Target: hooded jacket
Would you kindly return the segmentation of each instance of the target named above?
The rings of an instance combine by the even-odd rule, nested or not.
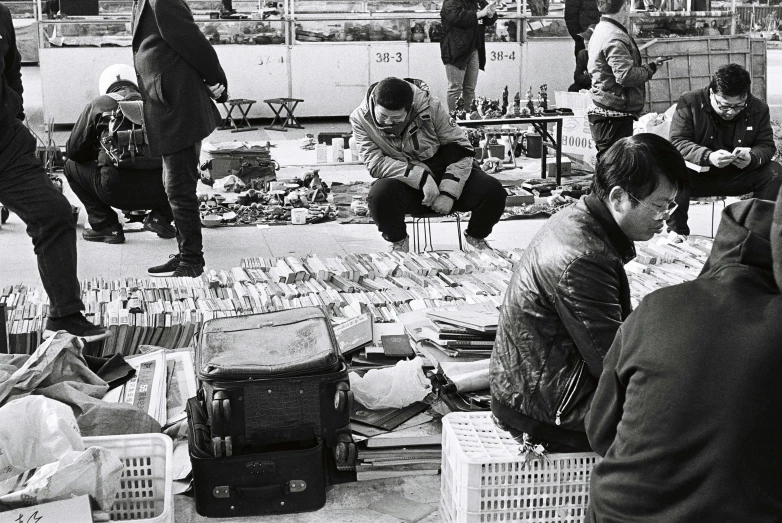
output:
[[[515,269],[501,307],[497,336],[490,363],[490,383],[493,413],[506,424],[537,437],[575,447],[589,448],[584,427],[584,418],[603,367],[603,360],[621,323],[631,312],[630,289],[624,265],[635,256],[634,245],[625,235],[600,199],[591,193],[573,206],[558,213],[548,221],[531,242]]]
[[[438,99],[411,82],[414,94],[413,105],[399,135],[379,129],[374,116],[375,104],[373,94],[376,84],[371,85],[363,102],[351,115],[350,119],[360,156],[373,178],[395,178],[420,191],[431,173],[423,162],[433,157],[440,147],[447,144],[457,144],[468,152],[474,150],[464,130],[456,125]],[[455,200],[459,198],[473,166],[474,154],[469,154],[450,164],[438,185],[440,192],[448,195]]]
[[[782,254],[782,203],[778,203],[773,227],[774,202],[747,199],[726,208],[709,258],[697,280],[652,292],[621,327],[604,363],[604,369],[585,424],[592,447],[605,458],[592,471],[590,494],[591,521],[691,523],[700,522],[782,522],[782,378],[782,297],[779,290]]]
[[[635,114],[639,114],[643,109],[645,97],[645,85],[656,72],[656,64],[642,64],[640,52],[635,42],[623,25],[612,19],[604,16],[596,26],[589,44],[589,52],[588,71],[592,78],[591,99],[594,104],[603,109]]]
[[[710,104],[709,87],[684,93],[679,100],[671,124],[671,141],[686,160],[696,165],[709,166],[708,156],[717,149],[711,144],[716,134],[714,119],[719,117]],[[752,162],[744,169],[753,169],[769,163],[776,152],[768,105],[749,93],[746,108],[731,121],[735,126],[734,147],[751,147]]]

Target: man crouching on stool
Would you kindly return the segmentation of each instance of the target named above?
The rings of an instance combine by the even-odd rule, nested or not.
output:
[[[384,239],[393,243],[392,250],[409,251],[409,240],[404,222],[406,214],[422,214],[434,212],[445,215],[454,212],[473,211],[465,236],[466,244],[473,250],[489,249],[486,239],[504,212],[506,193],[499,181],[483,172],[475,163],[473,149],[463,129],[456,125],[438,99],[430,95],[424,82],[390,77],[370,86],[364,101],[351,115],[350,119],[360,155],[372,177],[376,178],[367,197],[370,213]]]

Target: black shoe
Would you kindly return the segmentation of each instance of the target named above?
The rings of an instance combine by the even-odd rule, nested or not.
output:
[[[171,239],[176,237],[176,229],[172,224],[159,213],[153,210],[148,215],[144,220],[144,229],[156,233],[160,238],[167,239]]]
[[[85,229],[83,232],[83,236],[84,240],[94,242],[101,242],[111,244],[120,244],[125,242],[125,237],[121,224],[115,224],[114,226],[108,227],[101,230]]]
[[[95,325],[89,321],[80,313],[70,315],[59,318],[47,318],[46,326],[44,331],[43,338],[47,339],[55,335],[57,331],[65,331],[84,340],[86,342],[90,342],[104,339],[112,336],[112,332],[102,327]]]
[[[188,277],[193,278],[201,276],[203,273],[203,266],[193,265],[184,262],[180,262],[172,277]]]
[[[169,260],[164,264],[148,268],[148,274],[152,276],[161,277],[167,277],[172,276],[177,269],[180,263],[180,258],[179,254],[174,254],[169,256]]]

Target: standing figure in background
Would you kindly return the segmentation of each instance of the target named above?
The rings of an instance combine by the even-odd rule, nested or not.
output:
[[[580,51],[587,49],[588,44],[582,33],[590,27],[594,27],[600,21],[600,12],[598,11],[597,0],[565,0],[564,18],[567,29],[575,44],[575,54],[578,58]]]
[[[475,94],[479,71],[484,69],[486,61],[485,38],[485,26],[495,24],[497,17],[493,2],[489,3],[484,0],[445,0],[440,13],[444,35],[440,43],[441,57],[446,69],[448,83],[447,102],[449,111],[454,111],[458,97],[464,98],[465,107],[470,107]]]
[[[203,273],[204,262],[199,204],[196,194],[197,183],[200,178],[198,166],[201,141],[215,130],[222,118],[213,101],[223,102],[228,99],[227,79],[213,48],[194,20],[191,10],[184,0],[139,0],[134,6],[132,23],[133,35],[132,44],[139,89],[144,100],[144,117],[152,153],[162,155],[164,183],[176,225],[179,251],[164,264],[149,268],[148,273],[154,276],[197,277]]]
[[[76,224],[70,204],[61,191],[53,185],[36,153],[36,140],[24,124],[23,93],[21,70],[21,57],[18,51],[11,13],[5,5],[0,4],[0,122],[0,203],[18,216],[25,223],[37,257],[39,275],[50,302],[44,337],[51,337],[56,331],[64,330],[89,342],[110,336],[110,332],[89,322],[81,312],[85,308],[81,298],[81,289],[77,274]]]
[[[568,89],[569,92],[578,92],[583,89],[588,90],[592,87],[591,77],[588,71],[588,48],[589,42],[594,31],[594,25],[590,25],[584,32],[579,34],[587,47],[578,51],[576,61],[576,67],[574,73],[574,83]]]
[[[118,158],[120,152],[114,148],[119,136],[112,133],[125,132],[131,118],[120,111],[120,102],[141,102],[133,67],[123,64],[115,64],[104,70],[99,81],[100,96],[93,100],[85,107],[74,126],[66,145],[67,160],[64,167],[65,176],[75,194],[84,205],[91,228],[83,230],[83,238],[88,241],[118,244],[125,242],[124,232],[114,208],[130,211],[150,209],[149,213],[144,220],[144,229],[155,232],[159,237],[168,239],[176,237],[176,231],[172,224],[173,216],[163,184],[162,173],[162,160],[160,156],[144,155],[139,151],[131,158]],[[144,144],[138,144],[139,149],[145,149]],[[116,132],[111,126],[118,127]]]
[[[591,131],[597,150],[598,162],[605,151],[620,138],[633,136],[633,123],[643,109],[645,96],[645,85],[652,77],[660,66],[669,59],[660,57],[648,64],[642,64],[640,51],[627,29],[629,18],[629,0],[598,0],[598,9],[602,15],[590,42],[588,68],[593,83],[590,94],[592,100],[588,110],[588,117]]]

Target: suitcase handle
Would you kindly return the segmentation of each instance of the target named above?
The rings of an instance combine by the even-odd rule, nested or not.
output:
[[[290,480],[283,484],[273,485],[261,487],[243,487],[239,488],[226,486],[221,486],[213,488],[213,496],[219,499],[223,499],[235,497],[238,498],[260,498],[266,500],[279,498],[292,493],[298,493],[306,490],[308,484],[303,480]]]

